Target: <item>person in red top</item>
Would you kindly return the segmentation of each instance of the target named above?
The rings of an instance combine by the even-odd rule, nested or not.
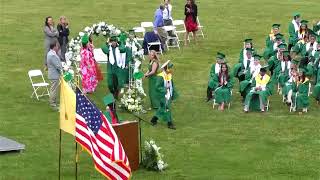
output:
[[[194,41],[196,42],[196,31],[198,30],[197,15],[198,14],[197,5],[196,5],[194,0],[187,0],[187,4],[185,6],[185,21],[186,31],[187,31],[185,35],[185,45],[187,45],[187,40],[190,32],[194,33],[193,34]]]

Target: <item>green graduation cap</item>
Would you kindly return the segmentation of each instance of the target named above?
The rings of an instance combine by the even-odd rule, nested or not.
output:
[[[283,55],[285,56],[289,56],[290,54],[291,53],[287,50],[285,51],[283,51]]]
[[[309,33],[309,35],[313,37],[317,37],[318,36],[314,31],[310,30]]]
[[[286,49],[287,47],[288,46],[284,43],[282,43],[278,45],[278,48],[282,49]]]
[[[113,103],[115,100],[113,95],[111,94],[106,95],[103,99],[103,101],[106,106]]]
[[[248,38],[243,41],[246,43],[252,43],[252,40],[254,39]]]
[[[144,74],[141,72],[137,72],[133,74],[133,78],[135,79],[139,79],[143,78]]]
[[[280,33],[279,33],[275,35],[275,39],[280,40],[278,39],[283,39],[283,37],[284,35]]]
[[[114,41],[118,41],[118,37],[116,36],[111,36],[109,40],[110,42]]]
[[[255,60],[261,60],[262,56],[258,54],[256,54],[253,56]]]
[[[306,20],[301,20],[301,25],[307,25],[308,23],[308,21]]]
[[[221,53],[222,52],[217,52],[217,56],[215,56],[219,59],[224,59],[225,58],[225,54]]]
[[[300,17],[301,16],[299,12],[294,12],[293,15],[293,17]]]
[[[274,24],[273,23],[272,28],[280,28],[280,24]]]
[[[109,53],[109,49],[106,44],[103,44],[101,47],[101,51],[102,49],[103,53],[108,54]]]
[[[82,44],[87,44],[89,42],[89,38],[88,34],[84,34],[82,38],[81,39]]]

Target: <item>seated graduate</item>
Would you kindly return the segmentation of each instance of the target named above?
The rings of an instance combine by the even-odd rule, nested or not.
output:
[[[285,42],[283,38],[283,35],[280,33],[278,33],[275,37],[274,43],[273,43],[272,47],[268,48],[265,49],[264,54],[264,58],[268,58],[269,59],[265,59],[268,60],[277,53],[278,49],[278,46],[281,44],[285,44]]]
[[[283,51],[283,57],[281,61],[280,59],[280,62],[276,68],[275,67],[274,79],[276,79],[278,83],[279,84],[281,89],[282,89],[286,82],[289,80],[291,71],[291,59],[289,51]]]
[[[304,42],[303,41],[305,41],[305,38],[308,38],[310,30],[308,27],[308,21],[306,20],[301,20],[301,24],[299,29],[296,33],[296,36],[298,40],[298,42],[300,41],[301,43],[301,40],[303,43],[304,44],[306,43]]]
[[[219,110],[223,111],[225,109],[225,105],[230,103],[231,99],[231,93],[233,85],[233,80],[232,76],[230,76],[227,64],[226,63],[222,63],[221,66],[221,72],[220,70],[219,74],[215,74],[214,81],[214,95],[216,103],[219,104]]]
[[[250,92],[251,88],[251,84],[252,82],[255,78],[260,72],[261,66],[260,61],[262,57],[261,55],[255,54],[253,63],[250,64],[250,67],[245,76],[245,80],[244,80],[240,82],[240,86],[239,91],[243,99],[242,101],[244,102],[246,95]]]
[[[221,69],[221,64],[224,63],[225,63],[225,57],[226,57],[223,53],[219,52],[217,52],[216,61],[216,63],[213,63],[211,67],[211,69],[209,75],[208,85],[207,90],[207,102],[211,100],[212,100],[213,96],[212,94],[214,87],[214,78],[217,73],[218,75]]]
[[[294,61],[291,63],[290,74],[289,72],[289,77],[285,83],[284,84],[282,88],[282,93],[284,100],[283,98],[284,103],[285,103],[289,106],[290,106],[292,102],[292,98],[293,90],[292,92],[293,86],[293,84],[296,76],[298,76],[297,65],[298,61]]]
[[[274,43],[276,43],[276,39],[277,35],[278,35],[278,38],[281,38],[283,43],[285,43],[285,40],[282,34],[281,34],[280,33],[280,24],[273,24],[272,27],[271,32],[266,39],[266,45],[265,50],[263,54],[264,59],[267,60],[272,56],[273,51]],[[277,34],[280,34],[280,35],[279,35]]]
[[[248,72],[251,62],[252,64],[254,60],[253,53],[253,49],[251,48],[246,48],[246,54],[244,55],[244,59],[241,61],[243,62],[236,65],[235,66],[233,72],[234,77],[238,78],[239,82],[245,80],[246,73]]]
[[[294,107],[293,111],[298,111],[300,115],[303,112],[307,112],[307,109],[309,105],[309,99],[308,95],[309,85],[309,79],[306,77],[304,69],[299,69],[298,74],[298,76],[296,76],[293,83],[293,87],[292,103],[294,103]]]
[[[299,69],[303,69],[304,71],[305,76],[307,76],[309,80],[310,79],[314,76],[314,64],[313,62],[314,58],[309,56],[305,56],[301,58],[299,65]]]
[[[117,115],[116,110],[116,106],[114,96],[111,94],[109,94],[103,98],[103,101],[106,107],[106,112],[105,110],[104,114],[108,120],[111,124],[115,124],[120,123],[120,122]]]
[[[283,43],[281,44],[279,44],[275,54],[267,61],[268,63],[269,70],[272,76],[277,66],[278,67],[279,65],[281,60],[282,62],[283,58],[283,50],[284,52],[287,48],[287,45]]]
[[[317,22],[317,23],[313,25],[313,31],[318,35],[320,35],[320,21]]]
[[[243,47],[240,52],[239,59],[239,61],[240,65],[243,61],[244,58],[245,60],[246,54],[246,49],[248,48],[252,49],[252,53],[255,54],[254,51],[253,42],[251,41],[254,41],[250,38],[246,38],[248,39],[245,39],[243,43]]]
[[[246,97],[245,102],[244,108],[244,112],[249,112],[249,110],[255,110],[260,109],[261,112],[265,112],[265,108],[267,104],[268,98],[272,93],[273,87],[272,82],[270,77],[267,73],[266,75],[267,70],[267,66],[263,66],[262,68],[261,66],[260,72],[255,78],[253,81],[251,86],[252,88]]]
[[[305,56],[314,57],[315,53],[317,49],[317,43],[316,39],[317,35],[312,31],[310,31],[309,36],[306,37],[304,46],[302,46],[301,53],[302,56]]]

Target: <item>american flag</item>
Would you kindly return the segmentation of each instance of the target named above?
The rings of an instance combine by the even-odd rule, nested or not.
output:
[[[76,94],[76,141],[91,154],[94,162],[95,168],[106,177],[109,179],[121,180],[130,179],[131,171],[128,159],[122,146],[116,134],[111,125],[101,111],[91,102],[83,95],[81,91],[77,87]]]

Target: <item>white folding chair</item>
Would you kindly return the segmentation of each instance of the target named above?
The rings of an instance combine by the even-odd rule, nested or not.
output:
[[[138,41],[143,42],[145,33],[146,31],[144,27],[134,27],[133,29],[135,33],[136,37]]]
[[[180,40],[179,35],[182,34],[184,36],[186,32],[186,29],[185,24],[183,20],[173,20],[173,26],[175,26],[175,32],[177,35],[178,40],[180,41],[184,41],[184,37],[182,37],[182,40]],[[190,43],[190,39],[188,35],[188,40]]]
[[[153,46],[158,46],[159,47],[159,51],[156,53],[161,53],[159,54],[163,55],[163,51],[161,46],[161,42],[159,41],[154,41],[156,42],[151,42],[147,43],[148,53],[150,53],[150,48]]]
[[[168,32],[171,31],[173,36],[168,35],[168,37],[166,41],[166,45],[169,51],[170,47],[177,47],[180,51],[180,45],[179,41],[178,36],[175,31],[175,26],[164,26],[164,28],[163,26],[164,30]],[[170,41],[173,42],[175,43],[170,44]]]
[[[49,92],[48,88],[49,84],[45,82],[45,80],[41,71],[42,70],[30,70],[28,73],[29,79],[30,79],[33,90],[31,97],[32,99],[35,95],[38,101],[39,99],[39,97],[45,96],[49,96]],[[37,78],[35,77],[41,78],[41,81],[37,82],[34,82],[33,78]],[[39,91],[41,87],[42,91],[42,93],[40,94],[38,94],[38,89]]]

